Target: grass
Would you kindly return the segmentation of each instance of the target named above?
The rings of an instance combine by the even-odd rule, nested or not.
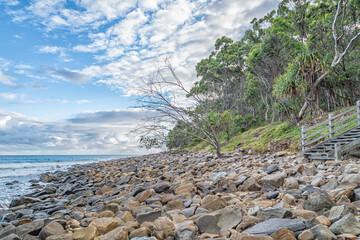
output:
[[[233,136],[228,142],[222,142],[222,146],[221,151],[225,153],[230,152],[238,148],[250,150],[250,149],[258,153],[272,152],[272,150],[281,151],[286,151],[295,153],[299,151],[301,147],[301,125],[306,125],[309,127],[325,121],[328,119],[328,114],[315,118],[305,118],[298,127],[292,123],[286,122],[275,122],[261,126],[256,128],[252,128],[246,131]],[[197,145],[185,148],[186,151],[200,151],[202,152],[215,151],[210,145],[205,142],[202,142]],[[309,141],[329,132],[327,126],[322,126],[307,132],[308,136],[324,127],[324,131],[312,137]],[[336,133],[337,135],[355,126],[356,122]],[[343,108],[333,112],[334,116],[349,109],[348,106],[347,108]],[[352,118],[348,119],[342,125],[354,120],[356,116]],[[341,126],[336,126],[335,129],[339,128]],[[347,114],[341,118],[343,118],[349,115]]]

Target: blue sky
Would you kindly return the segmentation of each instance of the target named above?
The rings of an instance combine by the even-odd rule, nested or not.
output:
[[[255,17],[261,17],[277,6],[278,0],[172,0],[168,1],[146,0],[0,0],[0,154],[120,154],[143,153],[143,149],[138,148],[136,140],[128,136],[144,116],[143,112],[130,108],[135,105],[136,88],[141,86],[141,80],[155,70],[156,61],[169,57],[178,74],[189,88],[196,79],[195,64],[210,54],[216,39],[225,35],[237,41],[249,26],[249,22]]]

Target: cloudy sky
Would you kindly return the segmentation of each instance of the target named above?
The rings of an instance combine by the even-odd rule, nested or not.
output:
[[[277,8],[278,0],[112,0],[0,0],[0,154],[122,154],[143,153],[144,149],[139,149],[135,140],[129,137],[129,133],[144,116],[141,111],[130,109],[134,105],[135,91],[142,79],[155,70],[155,62],[168,57],[187,86],[196,81],[195,64],[209,55],[217,38],[225,35],[235,40],[240,39],[253,17],[261,17],[271,10]]]

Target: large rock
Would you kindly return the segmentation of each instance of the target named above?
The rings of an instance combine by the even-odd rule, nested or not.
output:
[[[336,240],[337,238],[329,229],[329,228],[324,225],[320,224],[318,224],[310,229],[310,230],[313,234],[315,238],[315,239],[324,240]]]
[[[153,234],[157,239],[161,240],[165,239],[169,237],[174,237],[175,227],[174,225],[169,218],[165,217],[161,217],[154,221],[154,229]]]
[[[135,200],[139,201],[140,203],[145,201],[147,199],[156,194],[155,190],[153,189],[148,189],[150,190],[146,190],[138,194],[135,198]]]
[[[20,237],[26,234],[29,234],[37,232],[44,226],[44,221],[42,220],[37,220],[35,221],[21,225],[15,228],[8,229],[4,229],[0,231],[0,238],[6,237],[7,236],[11,234],[15,234],[19,236]]]
[[[185,184],[180,186],[175,189],[175,194],[178,195],[186,193],[195,191],[196,189],[195,185],[191,183],[187,183],[189,184]]]
[[[294,232],[286,228],[281,228],[277,230],[270,236],[275,240],[296,240],[296,238]]]
[[[215,212],[216,213],[205,214],[197,218],[195,222],[200,232],[200,233],[219,234],[221,228],[217,225],[220,215],[219,213]]]
[[[0,239],[2,240],[21,240],[21,238],[17,235],[12,233],[12,234],[9,235],[3,238]]]
[[[47,238],[45,239],[48,240],[73,240],[72,235],[71,233],[66,233],[68,234],[54,235],[50,236]]]
[[[328,217],[331,222],[333,223],[337,221],[346,215],[350,213],[355,214],[356,214],[356,211],[352,208],[348,206],[344,205],[340,205],[342,206],[335,206],[331,208],[330,212]]]
[[[188,227],[184,226],[181,226],[175,233],[175,240],[196,240],[196,234],[194,230]]]
[[[277,172],[279,173],[274,173],[263,177],[263,178],[260,179],[260,183],[267,183],[277,188],[281,187],[284,183],[284,180],[286,176],[284,173]]]
[[[161,193],[168,190],[170,188],[170,184],[166,182],[161,182],[159,183],[155,184],[151,187],[155,190],[156,193]]]
[[[346,215],[339,220],[332,224],[330,227],[331,232],[332,232],[337,235],[340,234],[344,234],[346,233],[356,235],[360,235],[360,224],[352,213],[350,213]]]
[[[242,185],[248,189],[250,191],[257,191],[261,189],[261,185],[257,182],[257,176],[251,176],[251,177],[245,180]]]
[[[53,221],[55,222],[51,222],[48,224],[43,228],[42,229],[39,236],[42,240],[46,240],[47,237],[54,235],[58,235],[65,234],[66,232],[62,226],[62,225],[57,222]]]
[[[286,228],[294,232],[305,230],[306,226],[304,222],[300,220],[285,219],[277,218],[273,218],[259,223],[252,227],[245,230],[244,232],[248,233],[252,235],[269,236],[279,229],[282,228]]]
[[[117,221],[113,218],[96,218],[98,219],[94,219],[89,225],[90,226],[92,226],[96,228],[99,234],[105,234],[118,227],[118,221]]]
[[[75,231],[72,236],[73,240],[93,240],[97,235],[97,229],[94,227],[86,227],[88,228],[83,228],[76,230]]]
[[[220,214],[217,225],[221,228],[226,230],[229,229],[235,228],[241,221],[242,219],[242,210],[239,208],[225,208],[218,211]]]
[[[291,212],[283,208],[265,208],[267,209],[262,209],[258,212],[256,217],[262,220],[262,221],[267,220],[273,218],[290,218],[294,215]]]
[[[119,227],[107,233],[102,237],[101,236],[100,240],[127,240],[129,239],[128,234],[128,228],[123,226],[124,227]]]
[[[151,211],[142,213],[138,213],[136,216],[136,220],[141,224],[146,221],[151,222],[155,221],[155,220],[161,216],[161,210],[153,210],[155,211]]]
[[[323,192],[315,192],[311,194],[310,194],[304,205],[304,207],[306,210],[310,210],[315,212],[320,215],[325,211],[330,209],[337,204],[330,198],[330,197],[327,193]]]

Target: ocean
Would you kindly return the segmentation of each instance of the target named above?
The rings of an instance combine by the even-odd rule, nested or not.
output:
[[[130,157],[130,155],[0,155],[0,209],[8,206],[12,199],[29,193],[33,191],[33,187],[38,183],[34,182],[38,180],[40,175],[47,172],[53,172],[59,170],[66,170],[76,164],[84,164],[121,158]]]

